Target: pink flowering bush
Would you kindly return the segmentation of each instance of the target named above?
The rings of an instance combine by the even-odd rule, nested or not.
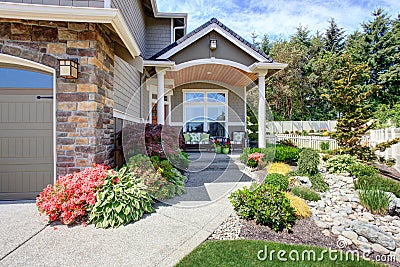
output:
[[[54,185],[48,185],[39,195],[36,200],[36,205],[41,213],[45,213],[49,217],[50,221],[60,220],[63,224],[71,224],[80,219],[87,213],[88,208],[96,203],[96,193],[104,183],[105,178],[108,176],[108,167],[101,165],[96,165],[96,166],[88,168],[80,172],[64,176],[60,176]]]
[[[256,152],[253,153],[248,155],[248,159],[247,164],[249,167],[257,167],[261,162],[264,157],[264,154]]]

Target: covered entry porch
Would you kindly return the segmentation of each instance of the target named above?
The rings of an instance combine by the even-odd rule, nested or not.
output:
[[[258,147],[266,147],[266,140],[267,104],[265,98],[265,79],[287,66],[287,64],[278,63],[269,58],[265,53],[250,44],[217,20],[213,19],[191,33],[172,44],[144,62],[146,70],[150,77],[146,81],[146,89],[151,92],[153,109],[151,117],[157,119],[157,124],[165,124],[180,128],[185,135],[185,140],[189,135],[191,140],[186,140],[187,143],[195,142],[207,144],[210,138],[229,138],[237,142],[245,136],[247,112],[251,112],[258,117]]]

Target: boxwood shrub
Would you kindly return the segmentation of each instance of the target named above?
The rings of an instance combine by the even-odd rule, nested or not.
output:
[[[288,189],[289,184],[289,180],[287,176],[281,174],[275,173],[270,173],[272,174],[268,174],[265,178],[264,183],[265,184],[271,185],[281,190],[282,191],[287,191]]]
[[[267,184],[258,185],[254,184],[249,188],[245,187],[234,192],[229,197],[234,208],[240,218],[249,220],[253,219],[258,223],[268,226],[277,231],[281,230],[285,228],[290,229],[292,225],[296,220],[295,209],[290,206],[290,202],[281,190],[271,185]]]

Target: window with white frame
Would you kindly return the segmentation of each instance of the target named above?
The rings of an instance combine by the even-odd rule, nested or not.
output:
[[[194,91],[184,90],[184,113],[185,121],[184,132],[206,132],[213,136],[219,136],[226,137],[227,109],[227,91],[196,90]]]
[[[184,36],[185,35],[186,25],[185,18],[183,17],[181,18],[173,18],[172,21],[172,29],[173,27],[172,36],[172,42],[174,42],[178,40]]]

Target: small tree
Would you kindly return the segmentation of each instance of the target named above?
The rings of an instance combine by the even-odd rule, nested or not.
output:
[[[369,69],[365,64],[355,63],[349,54],[343,54],[338,58],[339,67],[336,72],[334,84],[333,88],[324,97],[330,100],[335,109],[339,112],[340,117],[336,126],[336,131],[333,135],[344,152],[356,156],[361,159],[366,160],[370,160],[374,157],[372,149],[366,144],[362,142],[362,136],[375,125],[371,120],[372,114],[370,103],[370,97],[379,87],[375,85],[364,83],[369,77]]]

